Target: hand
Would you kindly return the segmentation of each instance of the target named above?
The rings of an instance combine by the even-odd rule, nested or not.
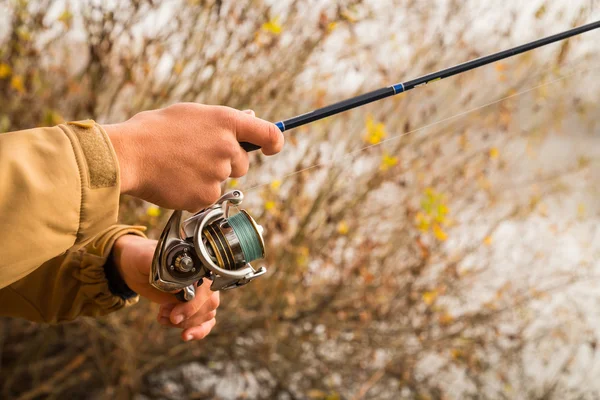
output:
[[[149,283],[149,277],[153,255],[157,244],[156,240],[151,240],[132,235],[125,235],[116,240],[112,252],[112,256],[121,276],[130,288],[142,296],[156,303],[161,304],[158,316],[158,320],[162,325],[181,328],[183,340],[200,340],[207,336],[215,324],[216,309],[219,305],[219,292],[212,292],[208,282],[197,288],[195,297],[192,301],[185,303],[178,302],[174,295],[162,292],[152,287]]]
[[[239,142],[249,142],[262,147],[262,152],[266,155],[276,154],[281,150],[284,140],[281,131],[272,123],[256,118],[252,111],[243,112],[228,107],[203,105],[192,103],[179,103],[163,109],[139,113],[126,122],[104,126],[119,159],[122,193],[129,194],[166,208],[195,212],[212,204],[221,196],[221,183],[229,177],[240,177],[247,173],[249,167],[248,154],[240,147]]]

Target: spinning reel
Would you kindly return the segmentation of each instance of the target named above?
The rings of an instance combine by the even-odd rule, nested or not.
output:
[[[175,292],[178,299],[182,301],[191,301],[195,295],[195,283],[202,284],[204,277],[212,281],[211,291],[232,289],[246,284],[255,278],[266,273],[265,267],[255,270],[249,263],[264,257],[263,230],[244,209],[235,214],[230,214],[230,205],[240,205],[244,196],[241,191],[235,190],[225,194],[213,205],[199,212],[181,223],[182,211],[174,211],[161,235],[153,258],[150,285],[164,292]]]

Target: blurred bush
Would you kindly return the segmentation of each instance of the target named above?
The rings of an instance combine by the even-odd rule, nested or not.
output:
[[[489,282],[487,272],[503,262],[494,258],[495,238],[502,223],[548,212],[543,199],[561,190],[561,178],[588,171],[596,161],[583,156],[566,168],[524,174],[512,164],[525,156],[513,144],[532,158],[550,132],[565,130],[565,121],[575,115],[582,131],[594,129],[593,106],[598,96],[559,96],[552,93],[585,91],[585,84],[572,85],[571,76],[587,77],[599,54],[589,47],[573,50],[580,38],[512,59],[288,133],[285,152],[270,160],[254,155],[250,176],[226,184],[247,191],[247,206],[266,229],[268,275],[243,288],[224,294],[216,331],[201,343],[181,344],[176,333],[163,329],[154,321],[157,307],[144,303],[99,320],[84,319],[58,326],[42,326],[16,320],[2,320],[0,334],[2,398],[202,398],[225,397],[341,399],[346,398],[483,398],[560,396],[561,388],[553,383],[532,384],[521,371],[528,330],[535,318],[527,308],[580,279],[577,271],[552,280],[519,280],[507,275]],[[510,14],[517,2],[487,8],[472,2],[438,1],[435,8],[416,1],[288,1],[132,0],[127,2],[16,0],[1,4],[0,91],[0,131],[7,131],[88,118],[107,123],[125,119],[140,111],[185,100],[254,109],[259,116],[273,122],[361,92],[432,71],[590,20],[597,2],[579,2],[567,11],[552,2],[541,2],[527,15]],[[122,198],[121,221],[147,224],[153,237],[159,235],[169,213],[133,198]],[[218,378],[207,390],[183,384],[184,376],[156,377],[198,361]],[[218,389],[228,383],[227,367],[232,365],[244,373],[239,388]],[[498,24],[479,25],[485,18]]]

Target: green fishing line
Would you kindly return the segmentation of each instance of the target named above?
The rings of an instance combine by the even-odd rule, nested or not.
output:
[[[263,246],[256,230],[253,224],[245,213],[241,212],[227,219],[237,236],[245,258],[246,263],[262,258],[263,254]]]

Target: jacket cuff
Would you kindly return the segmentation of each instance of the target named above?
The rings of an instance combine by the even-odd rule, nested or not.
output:
[[[133,234],[144,237],[145,227],[118,225],[109,228],[100,234],[84,248],[77,251],[70,251],[45,263],[28,275],[0,291],[0,315],[26,318],[33,321],[53,323],[72,320],[80,316],[102,316],[138,302],[138,296],[126,299],[111,292],[108,279],[104,271],[104,266],[117,239],[126,234]]]
[[[116,223],[118,215],[120,188],[119,166],[116,154],[108,136],[101,126],[90,120],[67,123],[59,126],[70,139],[78,166],[81,183],[81,199],[80,218],[75,247],[75,249],[86,243],[104,229]]]
[[[102,233],[91,244],[87,246],[87,253],[96,255],[100,257],[105,261],[102,267],[104,277],[102,284],[106,283],[109,293],[114,297],[120,298],[124,302],[118,301],[120,307],[131,304],[137,303],[139,297],[137,293],[130,289],[119,273],[112,256],[112,249],[116,241],[123,236],[129,234],[146,237],[144,233],[146,227],[138,226],[117,225]],[[101,292],[107,294],[106,289]]]
[[[108,257],[108,258],[104,265],[104,273],[106,278],[108,282],[108,286],[110,291],[113,295],[118,296],[124,300],[127,300],[137,296],[138,294],[129,287],[120,274],[114,260],[112,255]]]

